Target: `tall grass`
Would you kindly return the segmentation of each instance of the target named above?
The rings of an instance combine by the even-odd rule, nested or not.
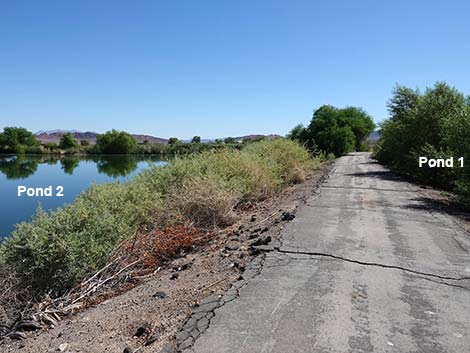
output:
[[[279,139],[254,143],[241,150],[227,150],[207,152],[175,159],[164,167],[155,167],[142,173],[130,182],[95,185],[79,195],[73,203],[49,213],[39,208],[30,221],[19,224],[11,236],[0,246],[0,263],[13,269],[19,276],[24,286],[30,286],[38,295],[46,292],[61,293],[87,275],[102,267],[120,242],[131,237],[139,226],[150,228],[162,228],[176,224],[190,223],[198,227],[207,228],[227,225],[234,220],[234,209],[240,202],[261,200],[274,194],[290,184],[302,181],[305,174],[320,162],[310,158],[307,151],[297,143],[287,140]]]

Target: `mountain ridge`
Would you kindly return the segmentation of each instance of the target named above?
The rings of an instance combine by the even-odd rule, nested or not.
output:
[[[91,131],[67,130],[55,129],[46,131],[40,130],[34,134],[38,140],[44,143],[58,143],[63,135],[70,132],[74,138],[80,141],[85,140],[92,144],[96,143],[96,140],[98,133]],[[146,141],[150,143],[158,143],[167,144],[169,140],[165,138],[152,136],[153,135],[139,134],[130,134],[135,138],[138,143],[143,143]],[[281,137],[280,135],[274,134],[265,135],[261,134],[251,134],[242,136],[234,137],[235,141],[240,142],[247,140],[253,140],[261,138],[265,138],[272,139]],[[203,139],[200,141],[204,143],[213,142],[218,139],[217,138],[212,139]],[[181,140],[184,142],[189,142],[192,140]],[[218,138],[223,140],[226,138]]]
[[[43,131],[39,131],[34,134],[36,138],[40,141],[44,143],[58,143],[63,135],[67,133],[71,133],[74,138],[80,141],[83,140],[87,141],[92,144],[96,143],[96,139],[99,134],[95,132],[89,131],[84,132],[76,130],[65,130],[55,129],[57,130]],[[142,143],[146,141],[153,143],[161,143],[165,144],[168,143],[168,139],[142,134],[130,134],[135,138],[137,142]]]

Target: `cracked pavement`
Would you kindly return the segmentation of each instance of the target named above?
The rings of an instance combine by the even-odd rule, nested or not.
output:
[[[185,353],[326,352],[470,352],[470,237],[452,217],[433,209],[422,195],[418,186],[403,181],[373,161],[368,153],[354,153],[337,160],[328,180],[320,187],[320,193],[311,197],[281,233],[281,244],[257,257],[242,281],[236,282],[222,298],[210,298],[194,312],[184,329],[192,335],[180,333],[179,349]],[[200,331],[194,331],[194,327],[201,327]]]

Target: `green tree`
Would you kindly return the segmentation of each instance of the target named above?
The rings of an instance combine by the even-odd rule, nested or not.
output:
[[[24,128],[16,127],[5,127],[3,131],[0,135],[0,150],[8,152],[14,152],[19,153],[23,152],[25,147],[29,147],[38,145],[38,142],[34,136],[33,133]]]
[[[47,142],[49,143],[44,143],[43,146],[50,152],[54,151],[58,149],[58,144],[57,144],[53,142]]]
[[[235,138],[231,137],[228,137],[224,139],[224,143],[227,144],[233,144],[237,142]]]
[[[370,134],[376,127],[372,119],[362,108],[354,107],[346,107],[346,108],[338,110],[339,119],[341,119],[344,126],[349,126],[354,134],[355,140],[355,150],[360,151],[364,142]]]
[[[104,156],[96,160],[97,166],[99,173],[103,173],[109,176],[114,177],[126,176],[132,172],[137,168],[138,160],[135,156],[124,156],[120,157],[116,156]]]
[[[78,166],[80,162],[78,158],[65,158],[61,160],[61,165],[64,172],[68,174],[72,175],[76,167],[78,167]]]
[[[201,141],[201,137],[199,136],[194,136],[191,141],[193,143],[200,143]]]
[[[62,149],[68,149],[78,147],[78,142],[73,136],[70,132],[66,132],[68,133],[63,134],[61,138],[59,143],[59,147]]]
[[[96,148],[99,153],[110,154],[127,154],[132,152],[136,147],[136,141],[133,136],[126,132],[113,129],[103,134],[97,135]]]
[[[174,137],[170,137],[168,141],[169,146],[170,145],[174,145],[179,143],[179,142],[178,138]]]
[[[307,140],[306,133],[307,135],[307,130],[303,124],[298,124],[288,133],[286,137],[292,140],[300,142],[305,142],[306,138]]]
[[[310,123],[306,128],[301,125],[296,126],[287,136],[304,144],[312,150],[318,149],[327,153],[332,153],[338,156],[345,154],[355,149],[360,150],[363,143],[375,127],[372,119],[363,109],[355,107],[348,107],[341,109],[328,105],[324,105],[315,111],[312,119]]]
[[[86,147],[90,145],[90,142],[87,140],[80,140],[80,144],[82,147]]]

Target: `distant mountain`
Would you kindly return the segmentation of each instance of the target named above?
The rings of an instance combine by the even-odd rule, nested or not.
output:
[[[84,140],[88,141],[91,144],[95,144],[98,133],[89,131],[83,132],[76,130],[66,130],[54,129],[56,130],[42,131],[35,132],[35,138],[44,143],[58,143],[63,135],[66,133],[71,133],[73,137],[79,141]],[[159,143],[166,144],[168,143],[168,139],[141,134],[130,134],[135,138],[137,142],[142,143],[146,141],[150,143]],[[233,138],[238,142],[249,141],[264,138],[271,139],[280,138],[280,135],[272,134],[268,135],[256,134],[241,136]],[[206,143],[213,142],[217,139],[202,139],[201,142]],[[183,142],[191,142],[191,140],[183,140]],[[219,138],[223,141],[226,138]]]
[[[378,131],[374,131],[369,135],[370,136],[366,139],[371,142],[375,142],[379,140],[380,136],[380,132]]]
[[[148,135],[134,134],[131,135],[138,141],[136,142],[142,143],[146,141],[150,143],[159,143],[166,144],[168,143],[168,139],[161,138]]]
[[[263,138],[272,139],[279,138],[283,137],[281,135],[273,134],[268,135],[258,134],[252,134],[254,135],[249,135],[234,137],[234,139],[238,142],[249,141],[258,139]],[[201,139],[202,144],[203,143],[208,143],[213,142],[218,139],[224,141],[226,137],[222,137],[224,138],[205,139]],[[191,142],[191,140],[185,140],[182,142]]]
[[[281,138],[282,136],[275,134],[266,135],[258,134],[253,134],[251,135],[242,136],[238,137],[235,137],[235,140],[240,141],[247,141],[261,139],[261,138],[272,139]]]
[[[49,131],[38,131],[35,135],[36,139],[44,143],[50,143],[48,142],[58,143],[63,135],[66,133],[71,133],[73,137],[79,141],[85,140],[92,144],[96,143],[96,140],[98,133],[94,132],[82,132],[75,130],[51,130]],[[168,140],[163,138],[140,134],[130,134],[135,138],[137,142],[142,143],[146,141],[150,143],[161,143],[165,144],[168,143]]]
[[[81,131],[77,130],[68,130],[54,129],[56,130],[51,130],[45,131],[41,130],[35,133],[35,135],[46,134],[63,133],[69,133],[67,132],[74,133],[78,133]]]

